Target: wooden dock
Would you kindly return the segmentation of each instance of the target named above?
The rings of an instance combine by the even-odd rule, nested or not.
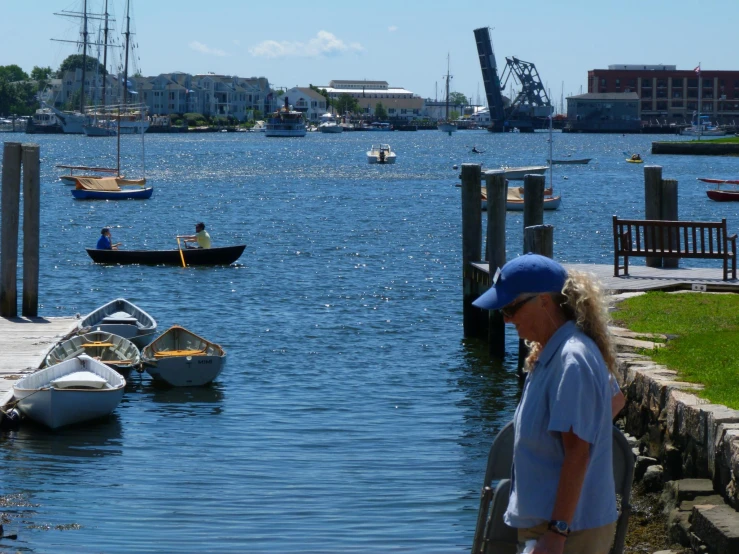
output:
[[[721,267],[711,268],[654,268],[629,264],[629,275],[614,277],[613,264],[565,264],[565,268],[591,273],[595,275],[601,282],[604,288],[612,294],[658,290],[672,291],[677,290],[704,290],[710,292],[739,292],[739,280],[723,281],[723,271]],[[476,274],[474,280],[487,289],[490,285],[490,278],[489,267],[487,263],[472,263],[473,270]]]
[[[79,320],[73,317],[53,318],[36,317],[32,318],[22,317],[0,318],[0,406],[5,406],[11,397],[13,384],[24,375],[34,371],[39,368],[50,349],[61,339],[75,330]]]

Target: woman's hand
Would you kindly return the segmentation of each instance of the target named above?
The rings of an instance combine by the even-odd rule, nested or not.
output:
[[[541,536],[537,542],[532,554],[563,554],[566,537],[558,534],[552,531],[548,531]]]

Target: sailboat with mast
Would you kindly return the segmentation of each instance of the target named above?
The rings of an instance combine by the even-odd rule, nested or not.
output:
[[[449,89],[450,79],[453,77],[450,75],[449,54],[448,56],[448,66],[447,73],[445,77],[446,81],[446,96],[445,101],[446,105],[445,116],[445,121],[438,124],[438,129],[443,132],[449,133],[450,134],[457,131],[457,126],[455,122],[449,120]]]
[[[114,121],[106,116],[106,111],[107,65],[108,39],[109,27],[108,0],[105,0],[104,26],[103,31],[104,35],[103,48],[103,60],[102,71],[103,75],[102,88],[102,109],[96,109],[92,115],[94,120],[83,125],[83,131],[86,136],[96,137],[105,136],[115,136],[117,132]]]
[[[85,111],[85,102],[86,94],[85,87],[87,67],[88,49],[91,44],[89,39],[88,22],[92,19],[100,19],[100,15],[89,13],[87,7],[87,0],[83,0],[82,12],[62,11],[54,14],[64,17],[78,18],[82,20],[80,35],[82,40],[51,39],[57,42],[63,42],[72,43],[82,47],[82,59],[79,109],[75,111],[62,111],[52,105],[47,106],[57,117],[62,127],[64,133],[79,134],[83,134],[83,125],[87,123],[89,118]]]

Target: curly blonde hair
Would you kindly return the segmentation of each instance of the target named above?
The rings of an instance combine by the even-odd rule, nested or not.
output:
[[[589,274],[569,269],[567,279],[560,294],[552,294],[553,299],[560,306],[566,319],[574,321],[576,325],[580,330],[594,341],[602,355],[609,372],[614,373],[617,365],[615,347],[608,327],[610,319],[607,300],[597,280]],[[527,341],[530,351],[525,364],[525,370],[529,371],[538,359],[542,348],[541,343]]]

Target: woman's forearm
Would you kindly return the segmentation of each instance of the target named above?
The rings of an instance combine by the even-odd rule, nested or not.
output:
[[[580,438],[571,431],[562,434],[562,438],[565,454],[560,476],[555,502],[551,519],[571,523],[575,513],[584,481],[589,460],[590,444]]]

